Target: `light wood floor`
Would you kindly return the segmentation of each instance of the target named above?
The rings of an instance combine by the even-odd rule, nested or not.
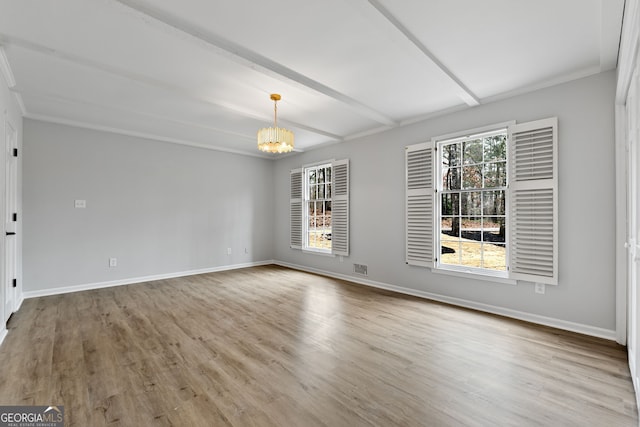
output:
[[[64,405],[68,426],[355,426],[638,426],[638,418],[624,348],[606,341],[359,286],[274,266],[268,266],[27,300],[9,323],[10,331],[0,350],[0,405]]]

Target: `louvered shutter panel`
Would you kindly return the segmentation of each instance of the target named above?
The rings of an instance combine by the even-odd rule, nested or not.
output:
[[[515,279],[557,285],[558,281],[558,228],[557,195],[558,191],[557,180],[557,117],[509,126],[509,153],[510,236],[509,240],[510,262],[510,277]]]
[[[303,169],[295,169],[290,171],[290,247],[294,249],[302,249],[303,212]]]
[[[333,255],[349,256],[349,160],[332,161],[332,216],[331,220],[332,226],[332,234],[331,241]]]
[[[405,157],[406,163],[406,264],[434,268],[434,237],[433,233],[434,227],[434,187],[433,183],[434,157],[433,143],[429,142],[406,147]]]

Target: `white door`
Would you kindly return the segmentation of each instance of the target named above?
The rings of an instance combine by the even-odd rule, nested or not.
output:
[[[16,266],[17,254],[17,183],[17,132],[7,120],[6,125],[5,146],[6,172],[5,181],[6,185],[5,192],[5,229],[6,233],[5,242],[5,288],[4,321],[5,323],[16,308],[16,288],[17,270]]]
[[[627,121],[627,138],[628,142],[627,151],[628,158],[627,175],[627,215],[628,221],[627,228],[628,268],[627,276],[628,280],[628,303],[629,307],[628,320],[628,341],[629,363],[633,381],[637,388],[640,384],[639,378],[640,372],[640,355],[638,346],[640,345],[640,319],[639,315],[640,303],[640,289],[638,289],[638,282],[640,263],[640,252],[639,247],[640,239],[640,215],[638,191],[640,190],[640,149],[639,145],[640,133],[640,122],[638,116],[640,112],[640,85],[637,66],[630,85],[626,103]]]

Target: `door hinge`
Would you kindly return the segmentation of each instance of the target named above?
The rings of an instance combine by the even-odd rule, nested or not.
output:
[[[17,280],[15,277],[12,282],[13,289],[14,288],[18,287],[17,286]]]
[[[13,223],[14,222],[18,221],[17,220],[17,213],[13,213],[12,216]]]
[[[13,157],[18,157],[18,150],[19,149],[15,148],[13,150]]]

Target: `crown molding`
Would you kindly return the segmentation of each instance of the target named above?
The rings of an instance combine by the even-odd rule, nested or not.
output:
[[[622,26],[620,46],[618,60],[618,75],[616,91],[616,103],[621,105],[625,104],[629,88],[636,63],[638,54],[640,33],[640,13],[639,0],[626,0]]]
[[[625,6],[625,0],[601,0],[600,51],[600,71],[608,71],[616,68],[620,43],[623,18]]]
[[[7,85],[10,89],[16,86],[15,78],[10,66],[4,47],[0,44],[0,69]]]
[[[24,116],[25,118],[45,122],[70,126],[92,130],[105,132],[141,138],[161,142],[177,144],[191,147],[223,152],[259,158],[269,160],[273,157],[264,155],[256,150],[256,152],[239,150],[219,146],[209,145],[182,139],[166,137],[149,133],[133,131],[121,128],[99,125],[83,121],[72,120],[40,114],[29,113]]]

